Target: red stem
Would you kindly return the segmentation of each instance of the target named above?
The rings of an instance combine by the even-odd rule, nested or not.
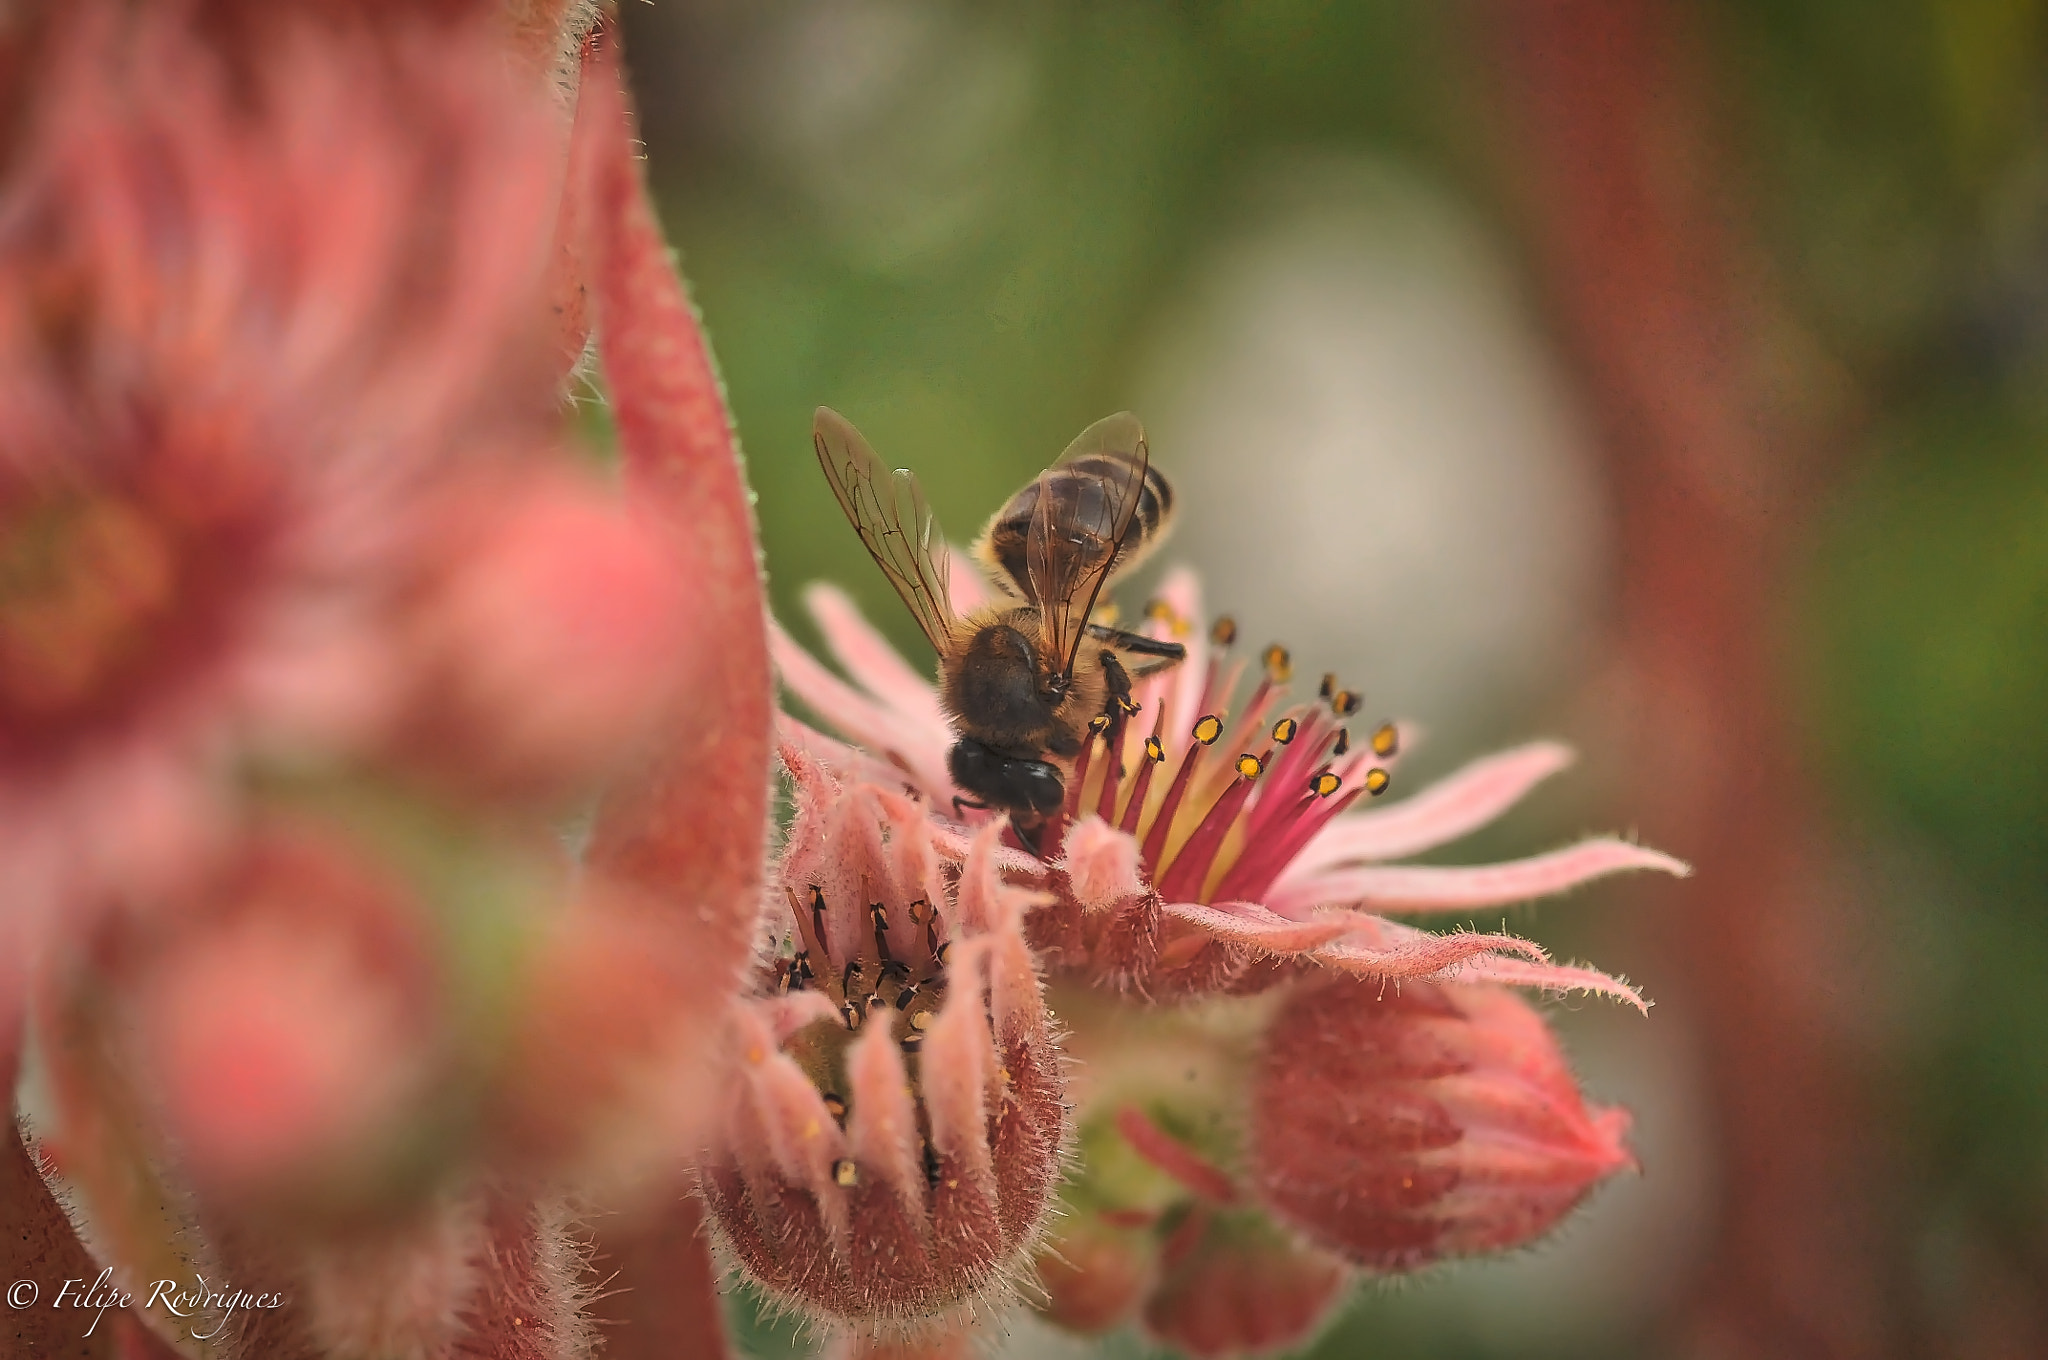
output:
[[[1646,705],[1638,792],[1644,838],[1681,853],[1698,867],[1694,879],[1639,889],[1664,896],[1658,992],[1701,1036],[1715,1117],[1721,1199],[1716,1235],[1691,1283],[1686,1322],[1696,1342],[1725,1355],[1881,1356],[1899,1351],[1902,1250],[1880,1208],[1890,1160],[1886,1118],[1863,1081],[1837,992],[1854,984],[1842,946],[1864,929],[1822,885],[1814,860],[1816,796],[1802,765],[1773,627],[1800,518],[1792,465],[1818,442],[1759,382],[1777,308],[1736,219],[1740,193],[1719,162],[1699,51],[1680,6],[1607,0],[1502,0],[1484,11],[1503,83],[1517,169],[1538,229],[1539,261],[1600,415],[1619,515],[1622,643]]]

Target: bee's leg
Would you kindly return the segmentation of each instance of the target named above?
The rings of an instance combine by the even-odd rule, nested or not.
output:
[[[964,820],[961,816],[962,807],[980,810],[988,810],[990,805],[982,801],[955,796],[952,800],[955,820]]]
[[[1114,651],[1106,649],[1100,653],[1100,663],[1105,673],[1109,697],[1105,711],[1112,719],[1113,723],[1125,716],[1137,713],[1141,707],[1133,700],[1131,678]]]
[[[1021,846],[1035,858],[1043,858],[1042,844],[1045,822],[1041,820],[1026,824],[1013,813],[1011,819],[1011,828]]]
[[[1091,624],[1086,631],[1090,637],[1136,659],[1131,663],[1130,672],[1139,678],[1169,668],[1186,658],[1186,648],[1181,644]]]

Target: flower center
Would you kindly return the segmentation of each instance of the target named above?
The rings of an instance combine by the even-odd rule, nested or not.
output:
[[[1230,704],[1247,667],[1227,655],[1238,634],[1234,621],[1223,617],[1211,628],[1212,657],[1194,710],[1175,713],[1171,682],[1154,684],[1145,700],[1153,715],[1148,736],[1119,716],[1109,722],[1080,757],[1068,790],[1067,821],[1089,810],[1136,838],[1141,848],[1142,874],[1167,900],[1203,902],[1257,898],[1318,830],[1363,793],[1377,797],[1391,785],[1388,772],[1374,762],[1394,755],[1399,735],[1393,724],[1380,724],[1356,752],[1345,720],[1359,712],[1360,698],[1326,674],[1315,703],[1290,706],[1286,700],[1293,660],[1277,643],[1260,653],[1260,678],[1243,708],[1234,714]],[[1170,626],[1185,626],[1147,610],[1147,617]]]
[[[947,986],[945,964],[950,949],[937,908],[923,898],[896,904],[876,900],[865,904],[865,929],[854,931],[848,925],[860,915],[837,909],[815,885],[802,903],[793,889],[786,889],[794,924],[774,962],[774,987],[781,992],[816,990],[824,993],[840,1016],[839,1024],[814,1023],[793,1037],[786,1050],[821,1092],[828,1109],[843,1126],[848,1112],[847,1054],[856,1036],[878,1025],[889,1025],[903,1054],[910,1092],[918,1114],[928,1176],[935,1166],[920,1083],[920,1059],[924,1036],[945,1001]]]
[[[112,496],[73,495],[27,505],[0,528],[0,724],[30,727],[100,706],[138,667],[171,611],[180,581],[173,537],[131,502]]]

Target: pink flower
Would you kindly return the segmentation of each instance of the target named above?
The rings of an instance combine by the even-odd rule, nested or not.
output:
[[[1633,987],[1593,970],[1556,964],[1532,941],[1466,931],[1430,932],[1387,919],[1378,912],[1438,915],[1527,901],[1627,869],[1689,872],[1673,857],[1617,839],[1598,838],[1527,859],[1471,868],[1387,865],[1478,829],[1571,759],[1566,747],[1543,741],[1483,759],[1387,809],[1351,810],[1360,797],[1388,785],[1405,737],[1392,723],[1353,736],[1347,719],[1357,700],[1339,689],[1315,704],[1288,703],[1286,654],[1272,648],[1248,700],[1233,712],[1232,697],[1248,668],[1199,630],[1199,595],[1190,573],[1169,577],[1150,626],[1188,645],[1187,661],[1136,690],[1143,711],[1131,724],[1083,752],[1069,781],[1065,816],[1047,829],[1044,865],[1018,855],[1006,862],[1056,899],[1029,917],[1029,936],[1057,970],[1149,996],[1257,991],[1317,965],[1371,979],[1450,978],[1601,992],[1643,1004]],[[820,585],[807,598],[828,644],[855,683],[840,680],[778,631],[774,656],[790,691],[936,809],[953,806],[944,754],[955,738],[931,684],[905,665],[841,593]],[[972,608],[982,587],[957,570],[951,588],[956,609]]]
[[[1473,868],[1390,864],[1478,829],[1571,759],[1564,747],[1542,741],[1476,762],[1404,800],[1366,809],[1353,804],[1386,793],[1409,732],[1388,722],[1352,729],[1358,701],[1327,678],[1315,702],[1290,702],[1287,654],[1268,648],[1248,697],[1237,701],[1247,664],[1232,658],[1228,620],[1204,633],[1192,576],[1170,575],[1144,626],[1188,645],[1186,662],[1138,687],[1139,714],[1101,735],[1067,771],[1067,806],[1043,830],[1044,860],[992,841],[1005,824],[955,825],[945,755],[955,736],[932,685],[902,661],[837,590],[814,586],[808,603],[849,682],[776,633],[775,656],[788,689],[857,746],[791,725],[806,758],[903,802],[891,825],[927,819],[929,842],[950,862],[969,840],[1033,900],[1024,933],[1046,964],[1077,1066],[1080,1163],[1062,1193],[1068,1211],[1037,1261],[1049,1318],[1076,1331],[1096,1332],[1136,1318],[1151,1335],[1197,1356],[1265,1353],[1301,1341],[1329,1314],[1357,1270],[1408,1270],[1447,1255],[1506,1249],[1536,1238],[1628,1159],[1624,1116],[1585,1104],[1539,1016],[1500,984],[1602,992],[1647,1008],[1634,988],[1601,972],[1553,962],[1537,944],[1503,935],[1427,930],[1384,915],[1462,912],[1550,895],[1620,870],[1689,871],[1675,858],[1605,837],[1517,861]],[[1277,1004],[1253,1024],[1185,1003],[1271,991]],[[1395,1053],[1433,1052],[1435,1065],[1362,1067],[1377,1044]],[[957,570],[951,590],[956,609],[973,608],[981,585]],[[1398,1111],[1433,1111],[1425,1136],[1410,1141]]]
[[[916,799],[849,774],[843,783],[794,737],[782,749],[795,786],[796,816],[774,882],[776,949],[761,978],[767,997],[741,1012],[734,1031],[741,1092],[703,1173],[704,1190],[735,1260],[763,1287],[811,1316],[872,1327],[921,1325],[1008,1289],[1025,1270],[1058,1179],[1068,1129],[1063,1073],[1020,919],[1036,897],[1002,881],[993,825],[966,844],[941,836]]]

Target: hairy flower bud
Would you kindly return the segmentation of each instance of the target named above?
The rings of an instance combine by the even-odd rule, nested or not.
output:
[[[1168,1235],[1162,1250],[1162,1279],[1146,1303],[1144,1319],[1150,1334],[1195,1358],[1267,1353],[1297,1344],[1328,1316],[1349,1278],[1343,1266],[1325,1253],[1294,1244],[1258,1213],[1222,1211],[1197,1203]]]
[[[867,783],[840,787],[800,750],[785,748],[800,806],[779,878],[790,917],[768,977],[773,996],[756,1001],[734,1020],[739,1084],[729,1123],[702,1176],[704,1190],[731,1253],[750,1276],[790,1305],[813,1315],[871,1326],[932,1318],[1005,1286],[1033,1246],[1052,1193],[1066,1136],[1064,1087],[1035,968],[1019,927],[1021,893],[1001,883],[995,827],[976,837],[950,887],[927,815],[917,801]]]
[[[1277,1014],[1253,1086],[1250,1160],[1255,1191],[1280,1219],[1362,1267],[1385,1272],[1409,1271],[1439,1259],[1515,1248],[1549,1231],[1598,1182],[1634,1161],[1623,1140],[1630,1120],[1624,1111],[1587,1105],[1541,1015],[1513,993],[1499,987],[1409,984],[1398,991],[1346,979],[1299,993]]]

